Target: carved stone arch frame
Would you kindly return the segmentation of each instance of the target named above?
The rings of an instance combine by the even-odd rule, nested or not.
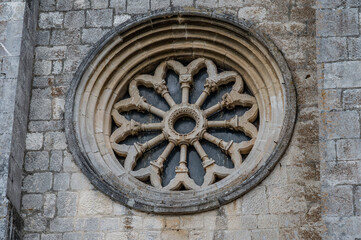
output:
[[[283,155],[292,136],[296,114],[296,97],[291,73],[282,54],[267,36],[263,35],[249,22],[211,12],[188,12],[181,10],[158,12],[136,17],[120,25],[109,32],[99,41],[83,60],[75,74],[67,95],[65,110],[65,128],[69,148],[81,170],[99,190],[121,203],[138,210],[163,214],[182,213],[191,213],[213,209],[230,202],[243,195],[256,186],[269,174]],[[109,105],[109,100],[115,91],[123,91],[121,86],[125,86],[138,71],[149,66],[154,67],[160,60],[183,53],[186,58],[207,57],[223,67],[232,69],[241,74],[260,106],[260,125],[259,134],[254,147],[248,157],[247,164],[225,179],[203,189],[177,192],[163,191],[144,184],[131,176],[112,160],[112,156],[107,150],[106,141],[100,140],[104,138],[104,126],[98,126],[96,118],[103,118],[107,110],[105,106]],[[121,61],[111,62],[115,57],[122,58],[116,51],[121,48],[121,44],[127,44],[125,35],[134,32],[140,36],[135,48],[144,53],[142,58],[127,69],[127,65],[121,65]],[[152,55],[155,48],[148,48],[151,38],[141,39],[141,34],[150,35],[159,39],[163,49]],[[102,83],[102,80],[107,81],[123,71],[126,74],[110,83]],[[180,46],[175,39],[190,41],[188,47]],[[202,33],[197,36],[187,30],[192,28]],[[93,91],[91,84],[98,85],[97,91]],[[99,77],[93,77],[97,69],[100,73]],[[163,29],[169,29],[168,33]],[[113,71],[117,68],[118,72]]]

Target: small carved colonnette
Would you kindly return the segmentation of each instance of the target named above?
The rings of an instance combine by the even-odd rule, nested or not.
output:
[[[111,146],[116,153],[125,158],[124,168],[133,176],[142,181],[150,180],[153,187],[168,190],[177,190],[182,187],[195,190],[213,184],[217,178],[225,178],[242,165],[242,154],[248,154],[254,145],[258,132],[256,127],[252,124],[258,116],[258,107],[255,97],[244,93],[244,83],[242,77],[234,71],[217,72],[217,67],[211,60],[204,58],[199,58],[194,60],[186,66],[175,60],[163,61],[156,69],[154,75],[143,74],[135,77],[129,84],[129,93],[130,97],[115,103],[111,115],[118,128],[110,136]],[[188,174],[187,159],[187,149],[190,144],[194,146],[201,159],[205,174],[202,186],[198,186]],[[231,157],[234,165],[232,169],[217,165],[215,161],[207,155],[199,141],[200,139],[204,139],[216,145]],[[176,168],[176,175],[167,186],[163,187],[161,177],[164,163],[175,146],[180,146],[180,159],[179,164]],[[227,128],[237,131],[243,131],[251,140],[238,143],[232,141],[227,142],[214,136],[207,132],[207,128]],[[148,150],[165,140],[169,142],[162,154],[147,167],[136,171],[133,170],[139,158]],[[189,90],[193,83],[193,76],[203,67],[207,69],[208,77],[205,82],[204,89],[202,93],[194,104],[189,104]],[[176,104],[169,92],[165,81],[166,69],[171,69],[178,74],[182,92],[182,100],[181,104]],[[138,87],[140,85],[152,88],[165,99],[170,107],[169,111],[164,111],[148,103],[145,98],[140,95]],[[133,120],[128,120],[119,113],[131,110],[147,111],[156,115],[163,119],[162,122],[156,123],[141,124]],[[224,108],[232,109],[236,106],[251,108],[241,116],[235,116],[230,119],[222,121],[207,121],[208,117]],[[219,103],[205,110],[201,110],[202,105],[211,93],[217,91],[218,87],[234,81],[232,90],[224,95]],[[153,131],[155,130],[162,131],[159,135],[143,144],[137,143],[130,145],[120,143],[130,135],[136,135],[144,131]],[[197,123],[192,131],[186,134],[181,134],[174,130],[174,124],[179,118],[185,116],[190,117]]]

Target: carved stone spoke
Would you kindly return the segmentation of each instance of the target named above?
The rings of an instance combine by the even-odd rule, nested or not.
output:
[[[210,59],[199,58],[192,61],[186,66],[175,60],[168,60],[159,64],[153,75],[144,74],[136,76],[129,84],[129,98],[121,100],[114,105],[111,115],[117,127],[112,133],[110,139],[112,148],[117,155],[125,157],[124,168],[134,177],[143,182],[150,181],[151,186],[165,191],[188,190],[194,190],[214,184],[217,180],[227,177],[236,169],[242,167],[242,154],[248,154],[252,149],[257,137],[258,131],[253,123],[258,116],[258,107],[255,97],[244,93],[244,85],[242,77],[234,71],[227,71],[218,73],[216,65]],[[201,139],[205,139],[221,149],[230,156],[234,165],[232,169],[217,165],[215,161],[207,155],[200,142]],[[201,159],[205,174],[202,186],[196,184],[189,174],[188,163],[197,159],[187,159],[188,146],[193,146]],[[212,135],[207,132],[208,128],[226,128],[236,131],[241,131],[251,140],[238,143],[232,142],[227,142]],[[175,170],[175,176],[165,187],[162,181],[164,164],[168,159],[171,153],[177,145],[180,150],[180,156],[179,163]],[[164,111],[148,103],[145,98],[141,96],[138,87],[140,85],[150,88],[163,97],[170,107],[169,111]],[[166,73],[169,68],[178,74],[182,95],[182,100],[180,104],[176,104],[169,92],[165,79]],[[142,157],[144,152],[149,150],[165,140],[169,143],[159,157],[150,162],[149,166],[138,170],[134,170],[138,160]],[[202,68],[206,68],[208,76],[206,79],[203,91],[195,103],[189,103],[189,91],[193,83],[193,78]],[[158,123],[140,123],[133,120],[128,120],[120,114],[129,110],[147,111],[161,117],[162,121]],[[200,109],[206,99],[221,86],[232,82],[234,83],[231,91],[223,95],[222,100],[215,105],[205,110]],[[216,121],[208,121],[207,118],[216,112],[226,109],[231,109],[237,106],[249,108],[242,116],[235,116],[228,120]],[[161,131],[162,133],[147,142],[130,145],[120,144],[129,136],[140,134],[148,131]],[[187,133],[180,133],[175,129],[175,125],[178,120],[185,117],[190,118],[195,121],[195,127]]]

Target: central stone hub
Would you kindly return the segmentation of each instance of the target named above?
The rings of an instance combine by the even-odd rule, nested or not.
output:
[[[170,141],[174,141],[177,145],[184,144],[190,144],[201,137],[202,132],[205,128],[205,123],[206,121],[203,113],[197,105],[191,104],[182,104],[178,105],[175,105],[168,111],[166,116],[164,119],[164,127],[163,131]]]

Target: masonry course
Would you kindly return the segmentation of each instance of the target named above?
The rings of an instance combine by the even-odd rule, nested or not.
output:
[[[33,75],[29,119],[26,136],[26,146],[22,190],[22,214],[24,218],[24,239],[185,239],[236,239],[241,236],[245,239],[291,239],[297,237],[301,239],[320,239],[322,234],[334,240],[346,233],[355,238],[360,238],[355,225],[361,222],[358,198],[360,193],[360,165],[357,151],[360,135],[358,97],[359,86],[358,75],[360,54],[359,47],[359,1],[310,1],[229,1],[225,0],[167,1],[126,1],[106,0],[98,1],[78,0],[70,1],[40,0]],[[270,176],[257,187],[243,197],[217,210],[191,215],[172,216],[154,215],[128,209],[96,190],[80,171],[68,149],[64,131],[64,107],[65,96],[73,75],[83,58],[96,42],[113,27],[141,14],[156,10],[172,9],[178,7],[191,11],[215,11],[251,21],[260,31],[266,33],[283,53],[292,72],[298,95],[298,117],[294,134],[287,152]],[[9,57],[1,61],[2,71],[7,74],[7,78],[0,78],[0,83],[14,89],[12,75],[17,67],[14,58]],[[321,173],[323,195],[330,209],[323,212],[327,231],[322,233],[319,158],[322,159]],[[322,107],[320,118],[320,151],[318,144],[318,107]],[[8,133],[1,133],[0,142],[7,143]],[[321,94],[317,94],[317,85],[324,94],[327,100],[321,101]],[[7,92],[0,96],[15,98],[14,92]],[[318,59],[316,64],[316,24],[317,29]],[[1,107],[8,110],[16,104],[8,103]],[[321,75],[317,75],[316,68],[320,69]]]

